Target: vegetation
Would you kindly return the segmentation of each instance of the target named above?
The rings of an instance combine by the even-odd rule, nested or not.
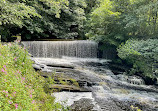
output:
[[[1,32],[0,34],[5,41],[9,40],[8,38],[14,35],[21,35],[23,40],[43,38],[73,38],[78,36],[82,34],[83,27],[83,23],[86,18],[85,17],[84,9],[86,6],[86,4],[84,0],[54,0],[5,0],[1,0],[0,3],[0,11],[1,9],[0,16],[0,26]]]
[[[36,73],[32,67],[32,61],[29,59],[27,51],[23,48],[16,44],[12,44],[11,43],[4,45],[0,44],[0,84],[0,110],[9,111],[13,110],[22,111],[26,110],[33,111],[45,111],[60,110],[60,109],[64,110],[64,107],[57,103],[54,103],[54,98],[50,95],[45,93],[44,90],[45,81],[43,77]]]
[[[158,1],[156,0],[148,1],[150,0],[100,0],[101,2],[102,3],[98,4],[97,8],[93,10],[87,23],[88,29],[87,37],[100,41],[102,41],[107,44],[109,45],[118,46],[123,42],[131,38],[145,39],[152,38],[157,38],[158,34],[156,30],[157,30],[158,26],[157,21],[157,9]]]
[[[23,40],[32,40],[41,39],[48,38],[46,39],[57,38],[62,38],[66,39],[73,38],[86,39],[90,39],[95,40],[101,44],[101,49],[105,51],[105,48],[114,49],[116,52],[118,48],[118,57],[129,62],[132,66],[131,73],[135,74],[139,69],[142,75],[153,75],[153,71],[151,67],[155,63],[155,59],[151,58],[152,54],[157,55],[157,52],[152,50],[150,45],[153,44],[154,45],[158,37],[158,32],[157,34],[158,26],[158,1],[156,0],[30,0],[0,0],[0,33],[2,40],[6,41],[10,41],[12,36],[21,36]],[[125,50],[125,46],[133,47],[133,44],[137,45],[142,47],[134,47],[134,49],[130,49],[132,54],[128,54]],[[146,69],[146,71],[137,64],[138,60],[140,64],[145,64],[151,62],[150,67]],[[149,50],[143,48],[148,48],[153,51],[149,58],[147,54]],[[126,44],[121,47],[120,44],[125,42]],[[136,59],[135,56],[138,56],[137,61]],[[148,71],[151,74],[147,74]],[[140,43],[143,41],[144,44]]]
[[[129,74],[133,75],[134,74],[138,74],[136,75],[140,76],[145,79],[147,84],[155,84],[152,82],[156,82],[156,78],[158,78],[157,67],[158,57],[157,53],[158,55],[158,39],[149,39],[147,40],[127,40],[125,44],[121,44],[117,50],[118,50],[118,56],[122,59],[127,61],[127,63],[133,65],[131,70],[130,70]],[[149,80],[147,79],[152,78]]]
[[[103,51],[106,47],[111,47],[118,51],[118,55],[121,59],[126,61],[126,64],[132,66],[129,72],[129,73],[133,75],[134,74],[138,75],[144,78],[148,84],[153,84],[153,82],[157,81],[158,76],[154,73],[157,72],[156,66],[157,68],[157,59],[156,59],[158,54],[157,49],[157,41],[158,35],[157,30],[158,26],[157,19],[157,15],[158,9],[156,8],[158,5],[158,1],[156,0],[148,1],[150,0],[100,0],[100,3],[98,3],[89,15],[89,19],[88,17],[86,28],[88,26],[86,36],[89,38],[97,41],[104,45]],[[123,44],[124,42],[125,44],[124,46]],[[121,42],[122,44],[120,47]],[[152,83],[149,82],[152,81]]]
[[[156,38],[158,34],[156,30],[157,30],[158,26],[157,21],[157,14],[158,8],[157,10],[158,1],[154,0],[150,1],[151,0],[30,0],[0,0],[0,7],[1,10],[0,15],[0,25],[1,31],[0,35],[5,39],[11,36],[16,35],[21,35],[23,39],[51,38],[53,37],[60,38],[66,38],[81,37],[83,38],[85,33],[88,38],[94,39],[98,41],[101,41],[109,45],[118,46],[123,42],[131,38],[137,38],[141,39]]]
[[[44,91],[47,93],[59,92],[64,90],[64,91],[68,90],[66,91],[72,91],[76,89],[80,90],[78,89],[80,89],[78,82],[76,80],[69,77],[67,77],[67,75],[60,73],[61,74],[56,74],[56,72],[52,73],[51,71],[51,73],[47,72],[43,72],[39,71],[38,72],[42,77],[44,74],[45,78]]]
[[[158,27],[158,0],[0,0],[0,36],[3,41],[11,41],[14,36],[21,36],[23,40],[28,40],[60,38],[69,39],[69,38],[88,39],[95,40],[104,46],[100,49],[104,50],[107,48],[111,47],[118,52],[118,57],[128,65],[131,67],[127,74],[141,76],[145,80],[146,84],[156,84],[158,76]],[[28,59],[28,55],[27,51],[16,44],[9,43],[5,45],[0,44],[0,101],[0,109],[5,111],[14,110],[20,111],[23,110],[40,110],[44,111],[59,110],[67,110],[58,103],[54,103],[54,98],[48,94],[45,93],[44,89],[50,90],[45,86],[49,86],[49,84],[45,84],[45,79],[32,69],[32,61]],[[56,83],[49,77],[46,81],[51,84]],[[58,79],[61,84],[70,84],[69,82]],[[75,80],[71,80],[72,84],[77,86],[78,85]],[[138,108],[132,106],[133,109],[139,110]]]

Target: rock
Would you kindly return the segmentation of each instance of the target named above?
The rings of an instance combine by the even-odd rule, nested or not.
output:
[[[90,99],[83,98],[79,100],[74,102],[70,107],[71,111],[95,111],[93,109],[94,105],[95,104],[93,104],[91,99]]]
[[[51,72],[53,71],[46,68],[44,68],[43,70],[42,68],[42,72]]]
[[[57,67],[66,68],[74,69],[75,65],[74,67],[74,64],[70,63],[65,63],[65,61],[61,61],[58,59],[53,59],[54,61],[47,59],[45,60],[41,59],[41,60],[37,58],[31,58],[31,60],[32,60],[37,64],[43,64],[47,66],[53,67]]]
[[[77,81],[80,87],[87,87],[85,86],[91,87],[96,85],[100,85],[99,84],[95,82],[91,82],[80,80]]]
[[[69,91],[74,92],[79,91],[77,92],[85,91],[78,87],[80,86],[81,87],[86,88],[92,91],[92,96],[99,106],[101,110],[96,110],[99,111],[129,111],[131,110],[131,106],[133,106],[133,108],[137,108],[137,107],[144,111],[158,111],[156,108],[158,102],[154,102],[157,97],[158,90],[154,87],[143,85],[143,83],[142,78],[131,76],[131,77],[123,75],[115,75],[110,72],[108,68],[104,67],[101,67],[100,64],[96,64],[94,67],[92,63],[92,67],[86,64],[86,66],[83,64],[79,65],[74,63],[74,67],[71,63],[67,63],[63,61],[58,61],[58,59],[55,61],[51,61],[49,60],[47,61],[35,59],[36,61],[35,60],[36,65],[41,67],[43,71],[39,71],[42,73],[42,76],[48,78],[49,74],[43,74],[49,72],[49,69],[50,70],[54,71],[50,73],[51,78],[53,74],[55,75],[54,77],[55,85],[51,85],[47,88],[54,89],[52,88],[56,89],[60,91]],[[87,101],[89,102],[84,102],[87,100],[77,100],[72,106],[71,104],[72,111],[93,111],[95,110],[91,107],[93,102]],[[64,82],[64,79],[59,79],[58,76],[61,76],[65,78],[66,76],[70,77],[76,80],[79,86],[75,85],[71,84],[72,81],[70,81],[66,78]],[[42,66],[41,64],[46,64]],[[46,72],[41,72],[44,71]],[[136,85],[139,84],[141,85]]]
[[[111,99],[109,98],[110,99],[96,98],[97,103],[100,105],[101,109],[101,111],[128,111],[130,110],[125,110],[125,108],[122,109],[121,107],[117,105],[115,101],[112,100],[112,97]]]
[[[41,70],[42,69],[40,65],[36,64],[32,64],[32,66],[37,72],[37,70]]]
[[[129,76],[127,80],[127,82],[132,83],[130,84],[135,84],[140,85],[144,84],[144,80],[141,78],[137,76]]]
[[[79,92],[90,92],[87,90],[76,86],[68,85],[64,85],[56,84],[52,84],[54,85],[50,85],[49,88],[52,89],[56,89],[60,91],[66,91]]]
[[[129,84],[125,83],[121,83],[121,82],[116,85],[119,86],[129,89],[132,89],[140,91],[144,91],[151,92],[158,93],[158,89],[155,87],[143,85],[135,85],[131,84],[127,83]]]
[[[139,111],[137,110],[146,111],[158,111],[158,108],[155,108],[144,103],[143,104],[140,102],[136,101],[132,100],[134,101],[124,100],[125,101],[120,101],[116,99],[112,99],[116,104],[118,106],[123,110],[128,111]]]
[[[34,56],[30,53],[27,54],[31,57],[32,57]]]
[[[32,66],[33,66],[33,67],[36,71],[41,70],[44,72],[52,72],[52,70],[48,69],[48,67],[44,64],[41,63],[35,59],[31,57],[30,59],[35,62],[34,63]]]
[[[52,67],[56,67],[67,68],[74,69],[74,66],[69,64],[62,64],[56,63],[50,62],[52,63],[46,63],[46,65]]]

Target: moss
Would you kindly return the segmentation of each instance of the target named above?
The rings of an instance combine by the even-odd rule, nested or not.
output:
[[[46,77],[45,80],[46,81],[44,87],[46,93],[58,92],[64,90],[62,89],[67,90],[74,90],[72,89],[76,90],[80,90],[79,87],[79,85],[77,81],[76,80],[69,77],[68,77],[62,73],[58,73],[58,74],[54,72],[55,73],[39,72],[40,74],[41,75]],[[54,85],[54,88],[51,86]]]
[[[132,105],[130,106],[132,111],[143,111],[137,107],[136,107]]]

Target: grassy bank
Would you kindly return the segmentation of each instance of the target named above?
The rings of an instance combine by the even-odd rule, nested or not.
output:
[[[45,93],[43,87],[45,83],[45,81],[43,77],[41,77],[37,72],[36,73],[32,67],[32,62],[29,58],[28,53],[25,49],[14,43],[9,43],[5,45],[0,44],[0,110],[7,111],[13,111],[11,110],[20,111],[53,111],[64,110],[62,106],[58,103],[54,103],[54,98],[48,94]]]

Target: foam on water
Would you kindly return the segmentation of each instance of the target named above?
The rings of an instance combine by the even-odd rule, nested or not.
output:
[[[95,99],[92,97],[92,92],[56,92],[52,94],[57,98],[55,98],[55,102],[59,102],[60,103],[65,102],[64,106],[65,105],[70,106],[75,102],[73,101],[77,101],[81,99],[81,98],[85,98],[93,100]]]

